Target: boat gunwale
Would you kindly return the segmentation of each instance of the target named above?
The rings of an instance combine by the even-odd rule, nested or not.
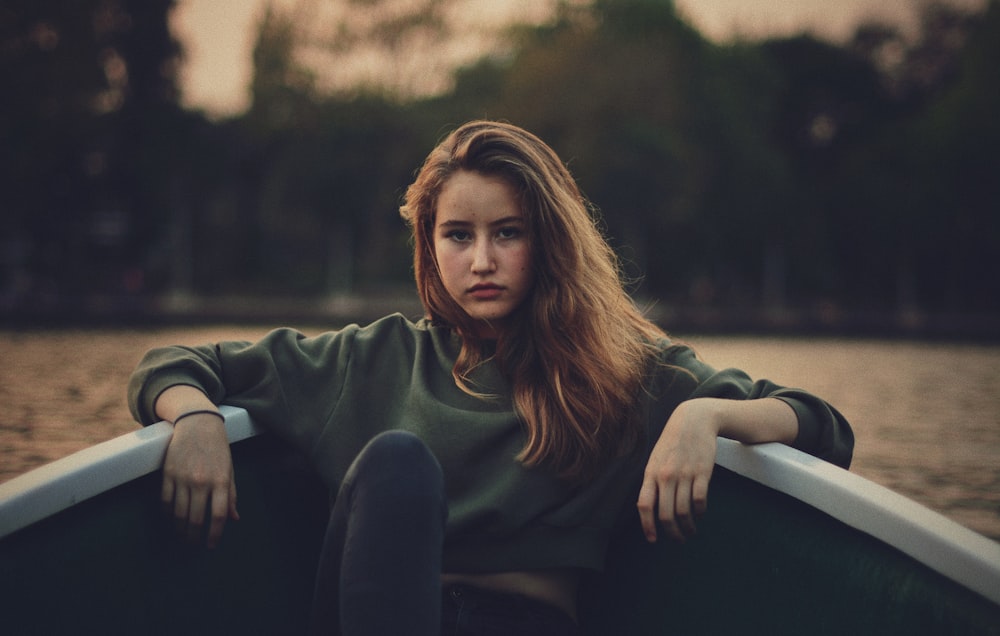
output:
[[[872,536],[1000,606],[1000,544],[900,494],[846,470],[782,444],[769,443],[750,446],[719,437],[716,464],[742,476],[797,499],[862,532]],[[159,470],[174,428],[169,422],[161,422],[95,445],[35,469],[0,484],[0,539],[108,490]],[[243,409],[223,405],[227,434],[230,444],[264,433]]]

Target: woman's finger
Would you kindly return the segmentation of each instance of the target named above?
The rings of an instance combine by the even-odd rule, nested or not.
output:
[[[675,521],[679,532],[683,538],[690,537],[697,533],[692,514],[692,484],[690,480],[683,480],[678,483],[676,491],[675,510]]]
[[[237,493],[235,479],[233,476],[230,480],[229,493],[229,518],[235,521],[238,521],[240,517],[237,508]]]
[[[637,508],[639,513],[640,521],[644,534],[648,542],[652,543],[656,541],[657,535],[655,513],[656,515],[656,504],[657,490],[655,482],[646,477],[641,488],[637,502]]]
[[[175,527],[178,532],[182,534],[186,531],[188,520],[190,505],[190,498],[188,488],[181,486],[175,486],[173,505],[173,514]]]
[[[187,520],[187,539],[192,542],[198,542],[201,536],[205,518],[206,510],[210,502],[210,493],[206,490],[202,488],[195,488],[190,493],[190,505]]]
[[[164,474],[161,484],[161,503],[165,512],[169,514],[173,510],[175,491],[175,481]]]
[[[228,484],[224,487],[215,489],[212,494],[210,504],[211,515],[207,537],[207,546],[212,549],[217,545],[222,535],[223,530],[232,506],[230,502],[230,488]]]
[[[711,476],[711,472],[707,475],[700,475],[695,478],[692,490],[692,501],[694,514],[698,516],[703,515],[707,510],[707,500]]]
[[[673,481],[669,481],[659,485],[658,513],[658,517],[660,524],[670,537],[680,541],[684,541],[684,536],[677,524],[676,513],[677,482]]]

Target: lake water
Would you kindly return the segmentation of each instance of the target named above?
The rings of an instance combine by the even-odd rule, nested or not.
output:
[[[727,337],[675,334],[695,346],[707,361],[717,367],[738,366],[753,376],[812,391],[835,405],[852,423],[856,436],[854,472],[912,498],[966,526],[1000,541],[1000,346],[854,339]],[[95,443],[136,429],[125,404],[125,382],[146,349],[165,344],[201,344],[222,339],[256,339],[268,331],[268,327],[210,327],[128,330],[0,331],[0,482]],[[307,333],[318,333],[319,328],[301,327]]]

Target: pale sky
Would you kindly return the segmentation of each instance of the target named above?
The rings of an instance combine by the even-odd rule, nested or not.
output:
[[[185,48],[185,61],[181,73],[182,100],[186,106],[201,109],[211,116],[222,117],[239,114],[248,104],[254,29],[267,0],[179,0],[172,21],[172,29]],[[679,12],[707,37],[717,41],[738,37],[750,38],[807,32],[836,41],[848,37],[860,21],[891,22],[911,30],[916,22],[917,9],[927,0],[675,0]],[[544,4],[537,0],[464,0],[477,17],[489,20],[504,14],[521,15]],[[987,0],[947,0],[953,4],[965,8],[981,8]],[[320,4],[336,0],[319,0]]]

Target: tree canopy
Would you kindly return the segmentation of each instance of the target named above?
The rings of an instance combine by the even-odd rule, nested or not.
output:
[[[317,39],[314,12],[269,6],[257,27],[251,109],[239,117],[216,123],[178,106],[177,71],[183,53],[167,27],[173,0],[19,0],[0,7],[0,79],[8,89],[1,103],[0,312],[78,306],[94,296],[142,300],[182,289],[186,292],[320,295],[406,285],[411,278],[406,230],[397,213],[400,197],[426,153],[446,131],[471,118],[502,118],[537,132],[564,158],[592,202],[639,295],[661,299],[669,306],[709,307],[727,311],[797,309],[809,312],[998,312],[1000,283],[986,274],[998,249],[998,90],[992,65],[1000,52],[1000,2],[991,0],[982,13],[965,13],[942,3],[925,6],[920,36],[909,39],[888,25],[862,24],[851,41],[837,45],[805,35],[764,41],[710,42],[677,15],[671,0],[554,1],[549,18],[496,31],[487,55],[453,71],[451,83],[432,94],[412,89],[422,67],[398,63],[428,38],[456,38],[455,0],[427,0],[418,12],[375,11],[364,21],[342,19],[334,37]],[[334,86],[324,76],[358,46],[381,48],[390,85]],[[393,3],[365,1],[366,10]]]

